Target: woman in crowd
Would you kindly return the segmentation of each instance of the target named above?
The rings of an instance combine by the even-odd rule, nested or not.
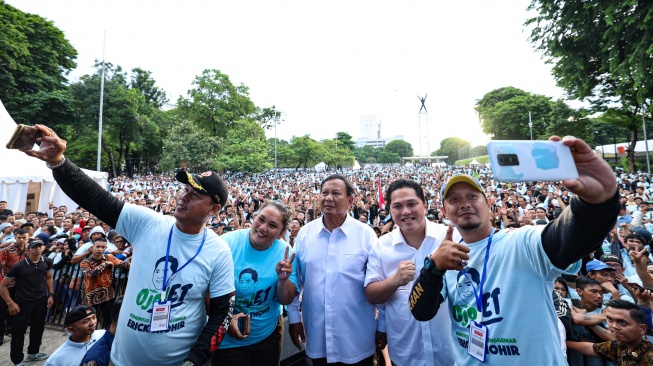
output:
[[[291,283],[289,279],[291,273],[294,254],[290,245],[278,238],[290,222],[291,212],[287,207],[277,202],[269,202],[264,205],[256,216],[250,229],[236,231],[222,236],[231,249],[234,261],[236,295],[234,314],[226,336],[213,356],[212,366],[256,366],[279,365],[280,361],[283,330],[283,319],[281,315],[281,304],[285,305],[291,303],[299,290],[296,283]]]

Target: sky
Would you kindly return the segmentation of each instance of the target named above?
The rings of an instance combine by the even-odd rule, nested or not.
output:
[[[476,145],[488,142],[473,108],[477,99],[497,88],[510,86],[555,98],[565,97],[563,91],[556,86],[549,67],[527,40],[529,33],[523,25],[529,14],[526,10],[529,2],[524,0],[483,0],[449,1],[421,0],[402,1],[334,0],[293,1],[287,0],[133,1],[60,0],[54,1],[6,0],[9,5],[52,21],[78,51],[77,67],[69,76],[71,83],[92,72],[94,61],[103,58],[103,38],[106,37],[105,60],[128,70],[138,67],[148,70],[173,104],[181,96],[186,96],[193,80],[205,69],[217,69],[228,75],[233,83],[248,85],[252,101],[259,107],[276,106],[283,113],[275,135],[285,140],[306,134],[317,140],[334,137],[338,131],[346,131],[356,139],[361,136],[361,117],[374,114],[381,125],[382,137],[401,135],[412,144],[416,154],[435,151],[444,137],[461,137]],[[428,131],[422,127],[427,143],[419,138],[420,104],[418,97],[427,95]],[[273,129],[266,132],[269,137],[275,137]]]

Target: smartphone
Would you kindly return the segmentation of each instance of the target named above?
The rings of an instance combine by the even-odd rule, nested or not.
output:
[[[637,283],[633,282],[628,282],[626,283],[635,289],[638,290],[648,290],[653,291],[653,288],[643,287]]]
[[[36,127],[20,124],[17,125],[11,138],[6,146],[8,150],[9,149],[29,150],[33,148],[36,143],[36,139],[42,136],[41,132]]]
[[[239,332],[243,335],[248,335],[250,331],[250,318],[249,316],[245,316],[238,319],[238,328]]]
[[[572,179],[578,178],[578,174],[570,148],[560,141],[497,140],[488,142],[487,147],[494,178],[499,181],[542,181]]]

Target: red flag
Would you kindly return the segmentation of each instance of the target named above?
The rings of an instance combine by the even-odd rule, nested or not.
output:
[[[378,197],[379,207],[380,209],[384,209],[385,207],[385,203],[384,196],[382,190],[381,182],[380,177],[377,177]]]

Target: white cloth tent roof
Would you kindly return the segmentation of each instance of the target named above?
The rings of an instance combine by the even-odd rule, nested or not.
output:
[[[321,162],[316,165],[315,165],[314,169],[318,172],[321,172],[326,170],[326,163],[322,162]]]
[[[480,164],[475,158],[468,164],[471,165],[480,165]]]
[[[7,200],[7,208],[16,211],[25,211],[30,182],[40,184],[40,195],[35,207],[29,207],[30,211],[48,212],[50,201],[58,206],[65,205],[70,210],[74,210],[78,205],[71,200],[60,188],[54,180],[51,170],[46,167],[44,161],[28,156],[20,151],[6,148],[6,145],[16,125],[0,100],[0,130],[7,131],[0,140],[0,160],[4,163],[0,171],[0,200]],[[93,171],[83,169],[83,171],[103,187],[107,187],[108,173]]]

